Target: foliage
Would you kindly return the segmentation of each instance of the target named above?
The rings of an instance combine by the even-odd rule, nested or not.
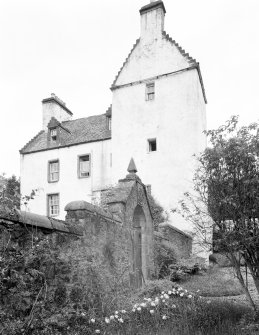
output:
[[[153,289],[150,297],[147,290],[147,295],[127,310],[118,310],[100,318],[93,318],[89,320],[93,328],[93,333],[108,334],[176,334],[178,335],[186,334],[211,334],[218,335],[223,333],[227,335],[233,334],[240,334],[237,324],[246,315],[250,313],[250,309],[244,306],[235,305],[227,302],[213,302],[202,299],[179,287],[171,286],[171,290],[159,292],[155,295]],[[159,287],[161,285],[157,284],[155,286]]]
[[[8,178],[3,175],[1,176],[0,177],[0,207],[6,209],[12,210],[14,207],[18,209],[20,208],[20,181],[14,174],[13,176]]]
[[[14,209],[20,209],[21,204],[25,206],[26,207],[30,200],[35,199],[33,198],[37,195],[38,189],[35,189],[30,192],[30,194],[26,195],[21,195],[20,190],[20,179],[18,179],[14,174],[10,177],[5,177],[5,173],[0,176],[0,211],[12,213],[13,213]]]
[[[148,281],[145,286],[140,289],[135,293],[126,288],[123,279],[123,265],[121,269],[112,268],[112,274],[103,263],[114,259],[117,246],[107,244],[104,249],[109,251],[109,256],[107,260],[102,255],[104,250],[98,250],[94,241],[86,241],[83,250],[80,240],[50,235],[46,236],[36,231],[27,232],[26,236],[19,235],[17,226],[14,233],[10,236],[11,241],[2,248],[1,259],[0,295],[1,299],[0,320],[0,333],[8,335],[29,334],[37,335],[41,334],[52,335],[80,335],[100,333],[105,334],[167,334],[171,332],[175,334],[208,334],[217,329],[213,334],[222,334],[222,330],[230,329],[223,334],[238,334],[238,330],[234,325],[247,310],[235,308],[231,304],[215,306],[213,302],[209,307],[206,301],[180,287],[173,286],[172,282],[165,280]],[[237,332],[230,332],[231,327]],[[10,234],[10,226],[6,232]]]
[[[153,220],[154,228],[155,231],[158,231],[158,228],[160,224],[167,221],[168,220],[168,216],[166,212],[165,212],[163,208],[155,199],[152,195],[148,193],[148,199],[150,207]]]
[[[77,330],[92,331],[89,327],[89,317],[99,317],[111,309],[116,308],[122,304],[128,291],[125,279],[125,262],[120,262],[121,267],[113,265],[116,251],[114,246],[108,243],[103,250],[99,250],[94,240],[85,240],[82,247],[79,239],[66,235],[44,235],[41,231],[24,229],[17,224],[11,226],[6,223],[6,227],[1,226],[0,239],[0,265],[2,270],[0,274],[0,333],[7,334],[60,334],[66,334],[70,329]],[[103,253],[108,251],[108,258],[104,257]]]
[[[193,275],[197,275],[201,270],[205,270],[205,269],[204,265],[199,263],[196,258],[189,258],[187,259],[183,259],[177,260],[177,262],[172,264],[169,266],[170,272],[169,277],[172,282],[176,282],[184,280]]]
[[[200,296],[209,297],[213,297],[234,296],[241,295],[243,292],[242,288],[238,280],[235,276],[232,268],[222,268],[215,266],[214,268],[210,268],[205,271],[201,271],[198,275],[194,276],[190,276],[184,281],[180,283],[182,287],[188,290],[193,292],[197,292]]]
[[[241,273],[240,268],[243,259],[253,276],[256,287],[259,293],[259,228],[258,224],[259,214],[259,144],[259,125],[254,123],[246,127],[237,128],[238,118],[234,116],[224,125],[215,130],[210,130],[206,132],[212,146],[206,149],[198,158],[199,166],[194,177],[195,195],[185,194],[185,198],[181,203],[182,212],[186,218],[193,222],[197,233],[202,239],[202,243],[211,244],[209,231],[213,226],[214,231],[213,248],[217,251],[224,253],[230,258],[231,262],[251,304],[254,305]]]
[[[170,274],[170,271],[169,266],[174,263],[176,262],[176,257],[175,253],[173,249],[163,244],[163,243],[159,238],[155,238],[154,243],[154,254],[155,270],[156,278],[162,279],[166,277]]]

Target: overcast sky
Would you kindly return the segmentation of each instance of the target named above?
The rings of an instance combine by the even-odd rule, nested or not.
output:
[[[0,146],[0,173],[15,174],[19,177],[19,150],[34,136],[41,130],[42,120],[41,101],[53,92],[64,101],[77,118],[104,113],[111,102],[112,96],[109,88],[114,78],[139,35],[140,28],[139,9],[150,0],[101,0],[97,1],[81,0],[0,0],[0,111],[1,115]],[[166,13],[165,30],[194,58],[200,63],[203,78],[208,101],[207,110],[208,128],[215,128],[234,114],[240,114],[241,124],[257,121],[259,117],[259,37],[259,0],[253,0],[165,0]]]

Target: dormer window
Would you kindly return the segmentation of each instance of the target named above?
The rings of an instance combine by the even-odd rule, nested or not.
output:
[[[51,129],[50,130],[50,138],[51,142],[56,142],[57,140],[57,128],[53,128]]]

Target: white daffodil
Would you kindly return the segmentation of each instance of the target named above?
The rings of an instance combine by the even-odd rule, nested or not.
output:
[[[166,314],[165,316],[164,314],[162,317],[163,320],[166,320],[167,318]]]
[[[93,318],[91,319],[90,320],[91,323],[95,323],[95,319]]]
[[[137,310],[140,311],[141,311],[141,307],[137,307]]]
[[[155,311],[154,310],[150,310],[150,314],[154,314]]]
[[[110,318],[110,320],[114,320],[114,315],[111,315]]]
[[[156,306],[156,303],[155,302],[151,302],[150,306],[151,305],[152,306]]]
[[[97,329],[96,328],[95,333],[99,334],[101,332],[99,331],[101,330]]]
[[[171,295],[172,293],[171,289],[170,291],[169,289],[168,294]]]
[[[126,313],[126,310],[121,310],[121,313],[124,314]]]
[[[192,298],[192,295],[190,294],[189,293],[188,298]]]
[[[110,322],[110,318],[106,317],[105,316],[105,321],[108,325]]]
[[[142,307],[146,307],[146,303],[141,303],[140,306]]]
[[[118,314],[118,311],[115,311],[115,314]]]
[[[164,298],[167,299],[169,299],[169,295],[168,294],[164,294]]]
[[[124,322],[122,318],[120,318],[117,320],[121,323],[123,323]]]

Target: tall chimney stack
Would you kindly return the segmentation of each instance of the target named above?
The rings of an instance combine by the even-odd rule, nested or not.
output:
[[[164,19],[166,11],[165,8],[163,1],[155,1],[151,0],[149,4],[145,6],[140,9],[141,21],[141,40],[146,44],[152,43],[152,41],[162,36],[162,33],[164,29]]]
[[[47,130],[48,127],[47,127],[50,120],[53,116],[58,121],[60,122],[69,120],[72,118],[73,114],[66,106],[66,104],[53,93],[52,93],[50,98],[45,98],[47,99],[42,100],[42,108],[43,126],[43,130]]]

